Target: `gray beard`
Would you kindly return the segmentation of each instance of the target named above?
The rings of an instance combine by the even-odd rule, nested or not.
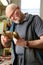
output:
[[[19,24],[21,22],[19,21],[14,21],[14,23]]]

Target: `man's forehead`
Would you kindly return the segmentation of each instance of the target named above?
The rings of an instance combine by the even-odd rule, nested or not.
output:
[[[14,9],[12,10],[7,11],[6,15],[9,19],[12,13],[13,13]]]
[[[6,15],[10,14],[11,12],[15,10],[17,6],[13,4],[14,5],[8,5],[6,8],[6,12],[5,10]]]
[[[9,4],[6,8],[6,11],[9,10],[15,9],[17,6],[13,4],[10,5]]]
[[[14,8],[12,9],[13,8],[8,8],[6,12],[6,16],[9,18],[12,13],[15,9]]]

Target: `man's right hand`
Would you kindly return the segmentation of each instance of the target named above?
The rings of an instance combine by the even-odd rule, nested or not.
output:
[[[11,39],[9,37],[2,35],[1,36],[1,42],[3,46],[9,48],[7,47],[11,47]]]

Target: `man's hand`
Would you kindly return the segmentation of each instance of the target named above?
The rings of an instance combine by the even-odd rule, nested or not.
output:
[[[1,35],[1,42],[4,47],[11,47],[11,38],[10,40],[7,36]]]
[[[20,39],[13,38],[15,46],[16,45],[23,46],[23,47],[27,47],[26,44],[27,46],[27,41],[25,41],[25,40],[20,38]]]
[[[9,31],[4,31],[2,35],[3,35],[9,38],[10,39],[14,38],[13,37],[13,33]]]

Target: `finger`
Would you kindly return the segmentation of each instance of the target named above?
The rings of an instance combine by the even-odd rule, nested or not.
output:
[[[15,38],[13,38],[14,43],[16,44],[17,43],[17,39]]]

